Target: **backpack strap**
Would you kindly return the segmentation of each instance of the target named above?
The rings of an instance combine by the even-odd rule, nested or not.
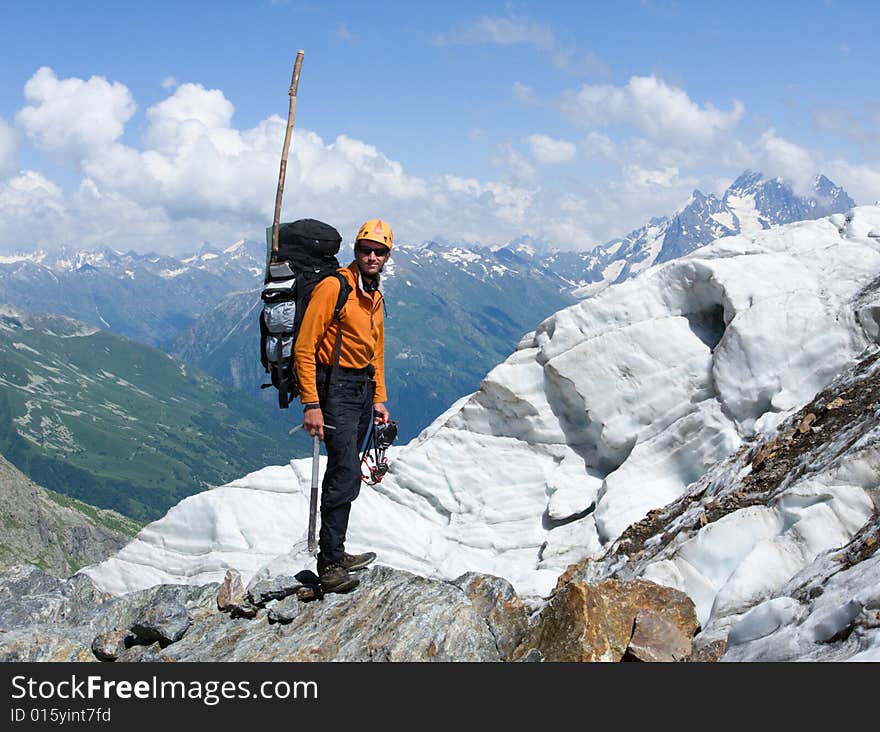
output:
[[[325,385],[324,394],[324,403],[326,403],[331,384],[335,384],[341,352],[342,333],[340,324],[337,333],[334,349],[330,375]],[[340,314],[346,303],[349,295],[352,289],[345,278],[338,271],[333,274],[338,280],[340,284],[340,290],[334,310],[333,317],[335,320],[340,321]]]

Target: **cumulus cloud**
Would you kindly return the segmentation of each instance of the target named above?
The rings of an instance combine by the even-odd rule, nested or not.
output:
[[[0,182],[0,241],[3,251],[27,251],[39,248],[49,248],[57,246],[55,225],[66,218],[66,209],[62,191],[58,186],[43,176],[33,171],[24,171],[10,179]]]
[[[508,141],[497,146],[497,152],[492,160],[492,164],[505,170],[514,182],[521,184],[532,184],[536,180],[537,172],[536,167],[529,158],[518,150]]]
[[[562,164],[570,162],[576,157],[577,149],[575,144],[565,140],[555,139],[542,134],[534,134],[524,139],[529,146],[532,156],[539,165],[547,165]]]
[[[615,144],[607,134],[595,131],[591,131],[580,141],[580,150],[586,157],[609,160],[615,160],[617,156],[617,148]]]
[[[41,150],[81,159],[95,149],[117,140],[122,134],[126,123],[134,114],[136,106],[128,88],[120,83],[107,81],[104,77],[94,76],[87,80],[75,78],[59,80],[51,68],[41,67],[25,85],[24,92],[28,105],[17,113],[16,122],[30,140]]]
[[[745,109],[741,102],[734,100],[729,111],[722,111],[710,104],[701,106],[693,101],[684,90],[669,85],[655,77],[632,77],[626,86],[618,87],[607,85],[584,85],[576,91],[568,91],[563,94],[561,108],[565,116],[576,125],[589,128],[625,124],[633,126],[650,139],[680,145],[710,145],[721,135],[730,131],[743,116]]]
[[[807,149],[777,135],[773,128],[765,132],[754,145],[755,161],[754,168],[760,170],[768,177],[780,177],[790,182],[795,190],[803,195],[811,192],[814,179],[819,171],[817,163]]]
[[[16,159],[17,140],[13,128],[0,117],[0,181],[13,173],[17,170]]]
[[[401,243],[417,243],[444,234],[447,238],[493,244],[528,234],[566,248],[590,248],[681,207],[693,189],[715,190],[722,165],[738,171],[748,167],[795,181],[810,181],[823,160],[772,130],[746,144],[732,134],[743,109],[735,102],[727,112],[693,102],[684,91],[650,78],[631,80],[625,87],[589,86],[570,93],[567,101],[582,130],[575,141],[538,133],[499,145],[495,151],[496,181],[441,172],[431,177],[415,177],[376,146],[344,134],[330,140],[302,127],[294,129],[281,219],[318,218],[334,223],[349,243],[361,221],[378,216],[391,221]],[[7,178],[0,177],[0,251],[63,244],[88,247],[100,245],[177,253],[191,252],[204,241],[223,243],[242,238],[261,239],[272,218],[280,152],[286,121],[273,114],[247,130],[235,127],[235,107],[222,91],[190,83],[173,85],[162,100],[145,110],[137,121],[142,133],[135,147],[122,134],[136,107],[126,87],[99,79],[57,79],[50,68],[33,75],[42,91],[26,93],[27,106],[17,118],[24,136],[49,151],[72,153],[80,185],[66,191],[39,173],[15,170],[9,143],[11,128],[0,124],[0,166],[6,165]],[[63,141],[50,123],[59,114],[53,104],[61,98],[96,124],[101,115],[92,112],[94,99],[104,98],[110,126],[96,133],[83,128]],[[863,201],[880,185],[880,171],[866,164],[852,167],[841,161],[823,170]],[[590,161],[584,168],[566,167],[564,176],[543,174],[543,167],[576,161]],[[622,137],[615,125],[637,130],[637,136]],[[485,131],[470,130],[471,141],[485,140]],[[531,95],[529,87],[514,85],[514,94]],[[698,179],[692,170],[705,170]]]
[[[837,159],[828,162],[823,168],[829,177],[838,184],[843,186],[846,190],[858,204],[869,204],[880,203],[880,165],[853,164],[845,160]]]

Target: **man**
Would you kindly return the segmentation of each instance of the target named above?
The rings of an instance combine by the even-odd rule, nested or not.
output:
[[[327,468],[323,479],[320,510],[321,520],[317,566],[322,589],[327,592],[351,590],[359,581],[348,572],[365,567],[377,557],[373,552],[357,555],[347,554],[344,547],[351,505],[359,493],[361,480],[360,449],[373,422],[388,422],[389,416],[385,401],[383,296],[379,290],[379,276],[390,255],[393,243],[392,229],[382,219],[366,221],[358,232],[354,247],[355,260],[338,271],[352,288],[337,320],[332,316],[342,286],[336,277],[327,277],[315,287],[296,341],[294,359],[304,412],[303,426],[307,433],[324,441],[328,457]],[[333,368],[334,356],[340,331],[338,367]]]

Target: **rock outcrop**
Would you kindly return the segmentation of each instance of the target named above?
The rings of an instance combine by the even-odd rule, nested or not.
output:
[[[117,552],[134,536],[139,526],[129,519],[113,511],[98,509],[71,498],[50,491],[34,483],[6,459],[0,455],[0,514],[3,530],[0,536],[0,570],[22,563],[34,564],[50,574],[62,577],[68,577],[82,567],[103,560]]]
[[[622,661],[637,631],[635,654],[642,660],[684,660],[690,653],[690,641],[698,628],[693,602],[683,592],[642,580],[609,580],[592,585],[577,581],[567,582],[556,590],[530,630],[519,651],[520,656],[525,657],[536,650],[544,661],[569,662]],[[654,627],[662,626],[667,633],[647,632],[648,618],[655,618]],[[670,638],[674,643],[670,650]]]
[[[302,601],[295,592],[303,586],[294,579],[278,580],[267,595],[250,587],[251,598],[258,600],[251,618],[230,611],[238,605],[223,602],[230,612],[219,610],[218,595],[228,596],[229,588],[216,583],[201,586],[167,585],[116,597],[98,592],[89,579],[82,574],[64,582],[33,567],[17,567],[0,575],[1,624],[0,661],[500,661],[510,657],[526,631],[527,617],[524,607],[508,582],[495,577],[468,575],[455,582],[431,580],[380,565],[361,573],[362,582],[356,592],[327,595],[313,601]]]

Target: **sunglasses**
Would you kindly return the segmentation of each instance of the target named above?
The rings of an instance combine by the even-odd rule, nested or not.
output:
[[[380,258],[387,256],[390,250],[386,247],[372,247],[361,245],[357,245],[355,249],[357,253],[363,256],[369,256],[371,253]]]

